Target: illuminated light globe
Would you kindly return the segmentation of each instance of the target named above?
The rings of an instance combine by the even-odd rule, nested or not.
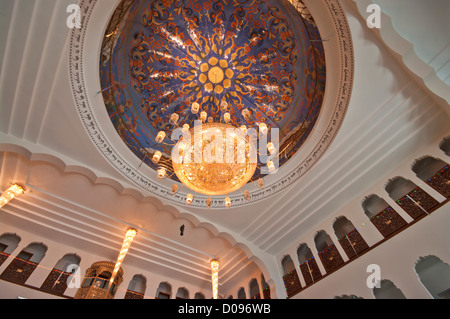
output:
[[[255,146],[256,142],[252,140],[252,137],[246,134],[241,130],[231,125],[213,122],[201,124],[201,130],[197,126],[189,130],[190,135],[188,139],[182,139],[178,141],[173,150],[172,155],[172,164],[175,174],[182,183],[195,192],[207,195],[222,195],[231,193],[238,190],[248,182],[254,174],[257,167],[257,150]]]

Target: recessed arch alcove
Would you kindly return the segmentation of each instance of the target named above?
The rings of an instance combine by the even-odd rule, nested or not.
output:
[[[447,156],[450,156],[450,136],[448,136],[443,139],[442,140],[439,145],[440,150],[444,152]]]
[[[344,263],[343,259],[330,236],[323,229],[315,233],[314,240],[315,246],[322,263],[327,273],[331,272]]]
[[[297,251],[297,255],[298,261],[300,265],[300,270],[302,274],[306,284],[307,285],[311,284],[322,276],[321,272],[311,250],[306,243],[303,243],[298,246]]]
[[[172,290],[172,286],[167,282],[161,282],[158,287],[156,293],[156,298],[159,299],[169,299],[171,298]]]
[[[433,255],[428,255],[430,256],[421,257],[415,262],[414,268],[421,283],[434,299],[450,299],[450,265],[444,262],[438,257]]]
[[[448,182],[450,179],[450,175],[449,164],[441,159],[430,156],[423,156],[422,158],[416,159],[411,168],[415,172],[416,176],[434,189],[445,197],[447,198],[450,197],[450,185]]]
[[[390,280],[386,279],[382,279],[380,282],[380,287],[378,288],[376,287],[372,288],[372,292],[376,300],[377,299],[406,299],[406,298],[402,291]]]
[[[406,221],[387,203],[385,199],[382,198],[375,194],[372,194],[365,197],[361,204],[362,207],[365,214],[370,220],[372,223],[384,237],[388,237],[396,231],[407,225]]]
[[[438,205],[438,201],[428,194],[420,187],[410,180],[400,176],[396,176],[388,181],[385,186],[385,189],[388,193],[390,197],[394,200],[415,220],[425,214],[434,207]]]
[[[368,244],[366,242],[359,232],[357,228],[353,224],[353,223],[344,216],[338,216],[333,223],[333,228],[336,236],[339,242],[347,255],[349,259],[356,257],[364,251],[369,248]]]

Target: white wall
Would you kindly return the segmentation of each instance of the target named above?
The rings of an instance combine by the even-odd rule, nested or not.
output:
[[[48,250],[39,265],[24,284],[39,288],[47,277],[51,270],[63,256],[70,253],[74,253],[81,257],[80,268],[80,273],[83,278],[87,269],[95,262],[100,261],[113,261],[104,256],[94,255],[88,252],[53,241],[49,238],[43,238],[24,230],[13,227],[2,222],[0,225],[0,235],[4,233],[16,233],[21,239],[18,247],[13,251],[11,255],[0,267],[0,274],[4,271],[16,255],[29,244],[32,242],[41,242],[48,246]],[[147,285],[144,299],[154,298],[160,282],[167,281],[172,287],[172,293],[171,298],[175,298],[178,288],[185,287],[189,292],[189,297],[193,299],[196,292],[202,292],[208,300],[212,295],[210,287],[199,287],[191,283],[183,282],[154,273],[147,269],[139,269],[127,263],[126,256],[122,268],[124,272],[123,281],[116,294],[115,299],[123,299],[129,284],[135,274],[142,274],[147,280]],[[19,297],[34,299],[48,299],[61,298],[56,296],[0,280],[0,299],[15,299]],[[65,295],[71,297],[75,296],[77,288],[67,288]]]
[[[366,280],[371,273],[367,272],[367,265],[376,264],[381,267],[381,279],[391,280],[404,294],[408,298],[432,298],[419,281],[414,269],[414,265],[418,258],[433,254],[449,265],[450,263],[450,202],[431,214],[377,247],[306,289],[293,297],[297,299],[306,298],[331,298],[345,294],[354,295],[365,298],[374,298],[371,289],[367,288]],[[335,219],[340,216],[345,216],[353,223],[370,247],[384,238],[366,216],[363,211],[361,204],[365,196],[375,194],[385,199],[408,223],[412,221],[411,217],[405,213],[395,201],[390,198],[384,188],[389,179],[396,176],[401,176],[412,181],[440,202],[444,202],[445,198],[419,179],[411,169],[414,160],[425,155],[430,155],[449,163],[450,159],[439,148],[439,143],[448,134],[435,140],[427,147],[420,150],[413,150],[410,155],[392,171],[379,178],[378,182],[371,184],[372,180],[368,177],[366,189],[362,190],[360,195],[330,217],[314,227],[309,233],[305,234],[295,243],[277,256],[279,260],[286,254],[290,254],[297,268],[302,286],[306,286],[304,280],[299,270],[299,263],[297,259],[296,250],[301,243],[307,243],[318,263],[322,273],[326,273],[317,254],[313,239],[316,232],[323,229],[330,235],[344,260],[348,258],[339,243],[332,226]]]

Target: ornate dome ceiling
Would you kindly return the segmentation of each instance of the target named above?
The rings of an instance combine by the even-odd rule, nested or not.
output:
[[[154,151],[161,151],[164,156],[171,156],[171,143],[159,144],[154,141],[159,131],[166,131],[168,138],[173,128],[169,120],[172,113],[179,113],[180,120],[179,125],[188,124],[192,127],[199,116],[190,112],[192,103],[197,102],[214,122],[219,122],[223,115],[220,102],[226,101],[231,118],[231,124],[237,127],[244,125],[251,127],[263,122],[270,127],[279,129],[279,167],[285,164],[301,147],[312,130],[321,110],[325,89],[325,55],[318,29],[307,11],[299,12],[299,8],[305,10],[301,2],[295,1],[297,9],[288,1],[262,0],[235,0],[214,2],[210,0],[171,1],[167,0],[145,0],[133,1],[123,0],[114,12],[104,38],[100,66],[100,77],[104,101],[110,118],[117,132],[128,147],[137,157],[155,170],[159,167],[150,160]],[[252,179],[260,177],[261,173],[258,169]]]

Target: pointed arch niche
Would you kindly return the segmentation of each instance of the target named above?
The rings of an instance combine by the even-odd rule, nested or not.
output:
[[[375,299],[406,299],[406,298],[402,291],[398,288],[396,286],[392,281],[385,279],[384,279],[380,281],[380,287],[378,288],[374,287],[372,290],[373,296],[374,294]]]
[[[172,291],[172,286],[167,282],[161,282],[158,287],[157,291],[156,292],[156,298],[159,299],[170,299]]]
[[[18,246],[21,240],[21,239],[18,235],[10,233],[5,233],[0,236],[0,267],[5,261],[13,252]]]
[[[287,295],[289,297],[295,294],[302,289],[302,287],[295,267],[294,263],[289,255],[285,255],[282,259],[281,263],[283,271],[283,279]]]
[[[387,237],[396,231],[407,225],[407,223],[386,201],[378,196],[374,194],[365,197],[361,205],[365,214],[369,218],[372,223],[384,237]]]
[[[450,136],[448,136],[443,139],[439,145],[439,148],[448,156],[450,156]]]
[[[261,280],[263,291],[263,298],[266,299],[271,299],[270,288],[270,287],[266,281],[264,276],[261,272]]]
[[[442,261],[441,259],[433,255],[428,256],[419,258],[415,265],[415,270],[421,283],[434,299],[450,299],[450,266]]]
[[[186,288],[182,287],[181,287],[177,290],[176,299],[189,299],[189,292]]]
[[[319,230],[314,237],[315,245],[319,256],[325,269],[328,274],[344,263],[344,261],[337,248],[331,238],[324,230]]]
[[[144,298],[146,287],[147,280],[146,280],[145,276],[138,274],[140,275],[134,275],[128,286],[124,299],[144,299]]]
[[[344,216],[340,216],[334,221],[333,226],[334,231],[337,238],[342,247],[347,255],[349,259],[356,257],[364,251],[369,248],[368,244],[366,242],[360,234],[354,225]]]
[[[46,291],[59,295],[63,295],[67,287],[68,280],[69,276],[75,272],[81,261],[81,259],[78,255],[74,254],[66,254],[60,259],[51,271],[42,285],[40,289]]]
[[[425,214],[434,207],[439,204],[435,199],[414,183],[409,180],[402,177],[395,177],[386,183],[385,189],[391,198],[397,202],[400,207],[414,219],[418,218]]]
[[[256,278],[252,278],[249,283],[250,300],[251,299],[261,299],[261,297],[259,285]]]
[[[300,266],[300,270],[302,274],[306,284],[307,285],[311,284],[318,280],[322,275],[316,260],[313,255],[310,248],[304,243],[299,245],[297,251],[297,255]]]
[[[246,299],[246,295],[245,290],[242,286],[238,291],[237,295],[237,299]]]
[[[440,159],[429,156],[425,156],[413,162],[412,169],[417,177],[423,181],[442,195],[448,199],[450,196],[450,177],[449,164]]]
[[[204,294],[200,292],[196,292],[194,296],[194,299],[205,299],[205,295]]]

